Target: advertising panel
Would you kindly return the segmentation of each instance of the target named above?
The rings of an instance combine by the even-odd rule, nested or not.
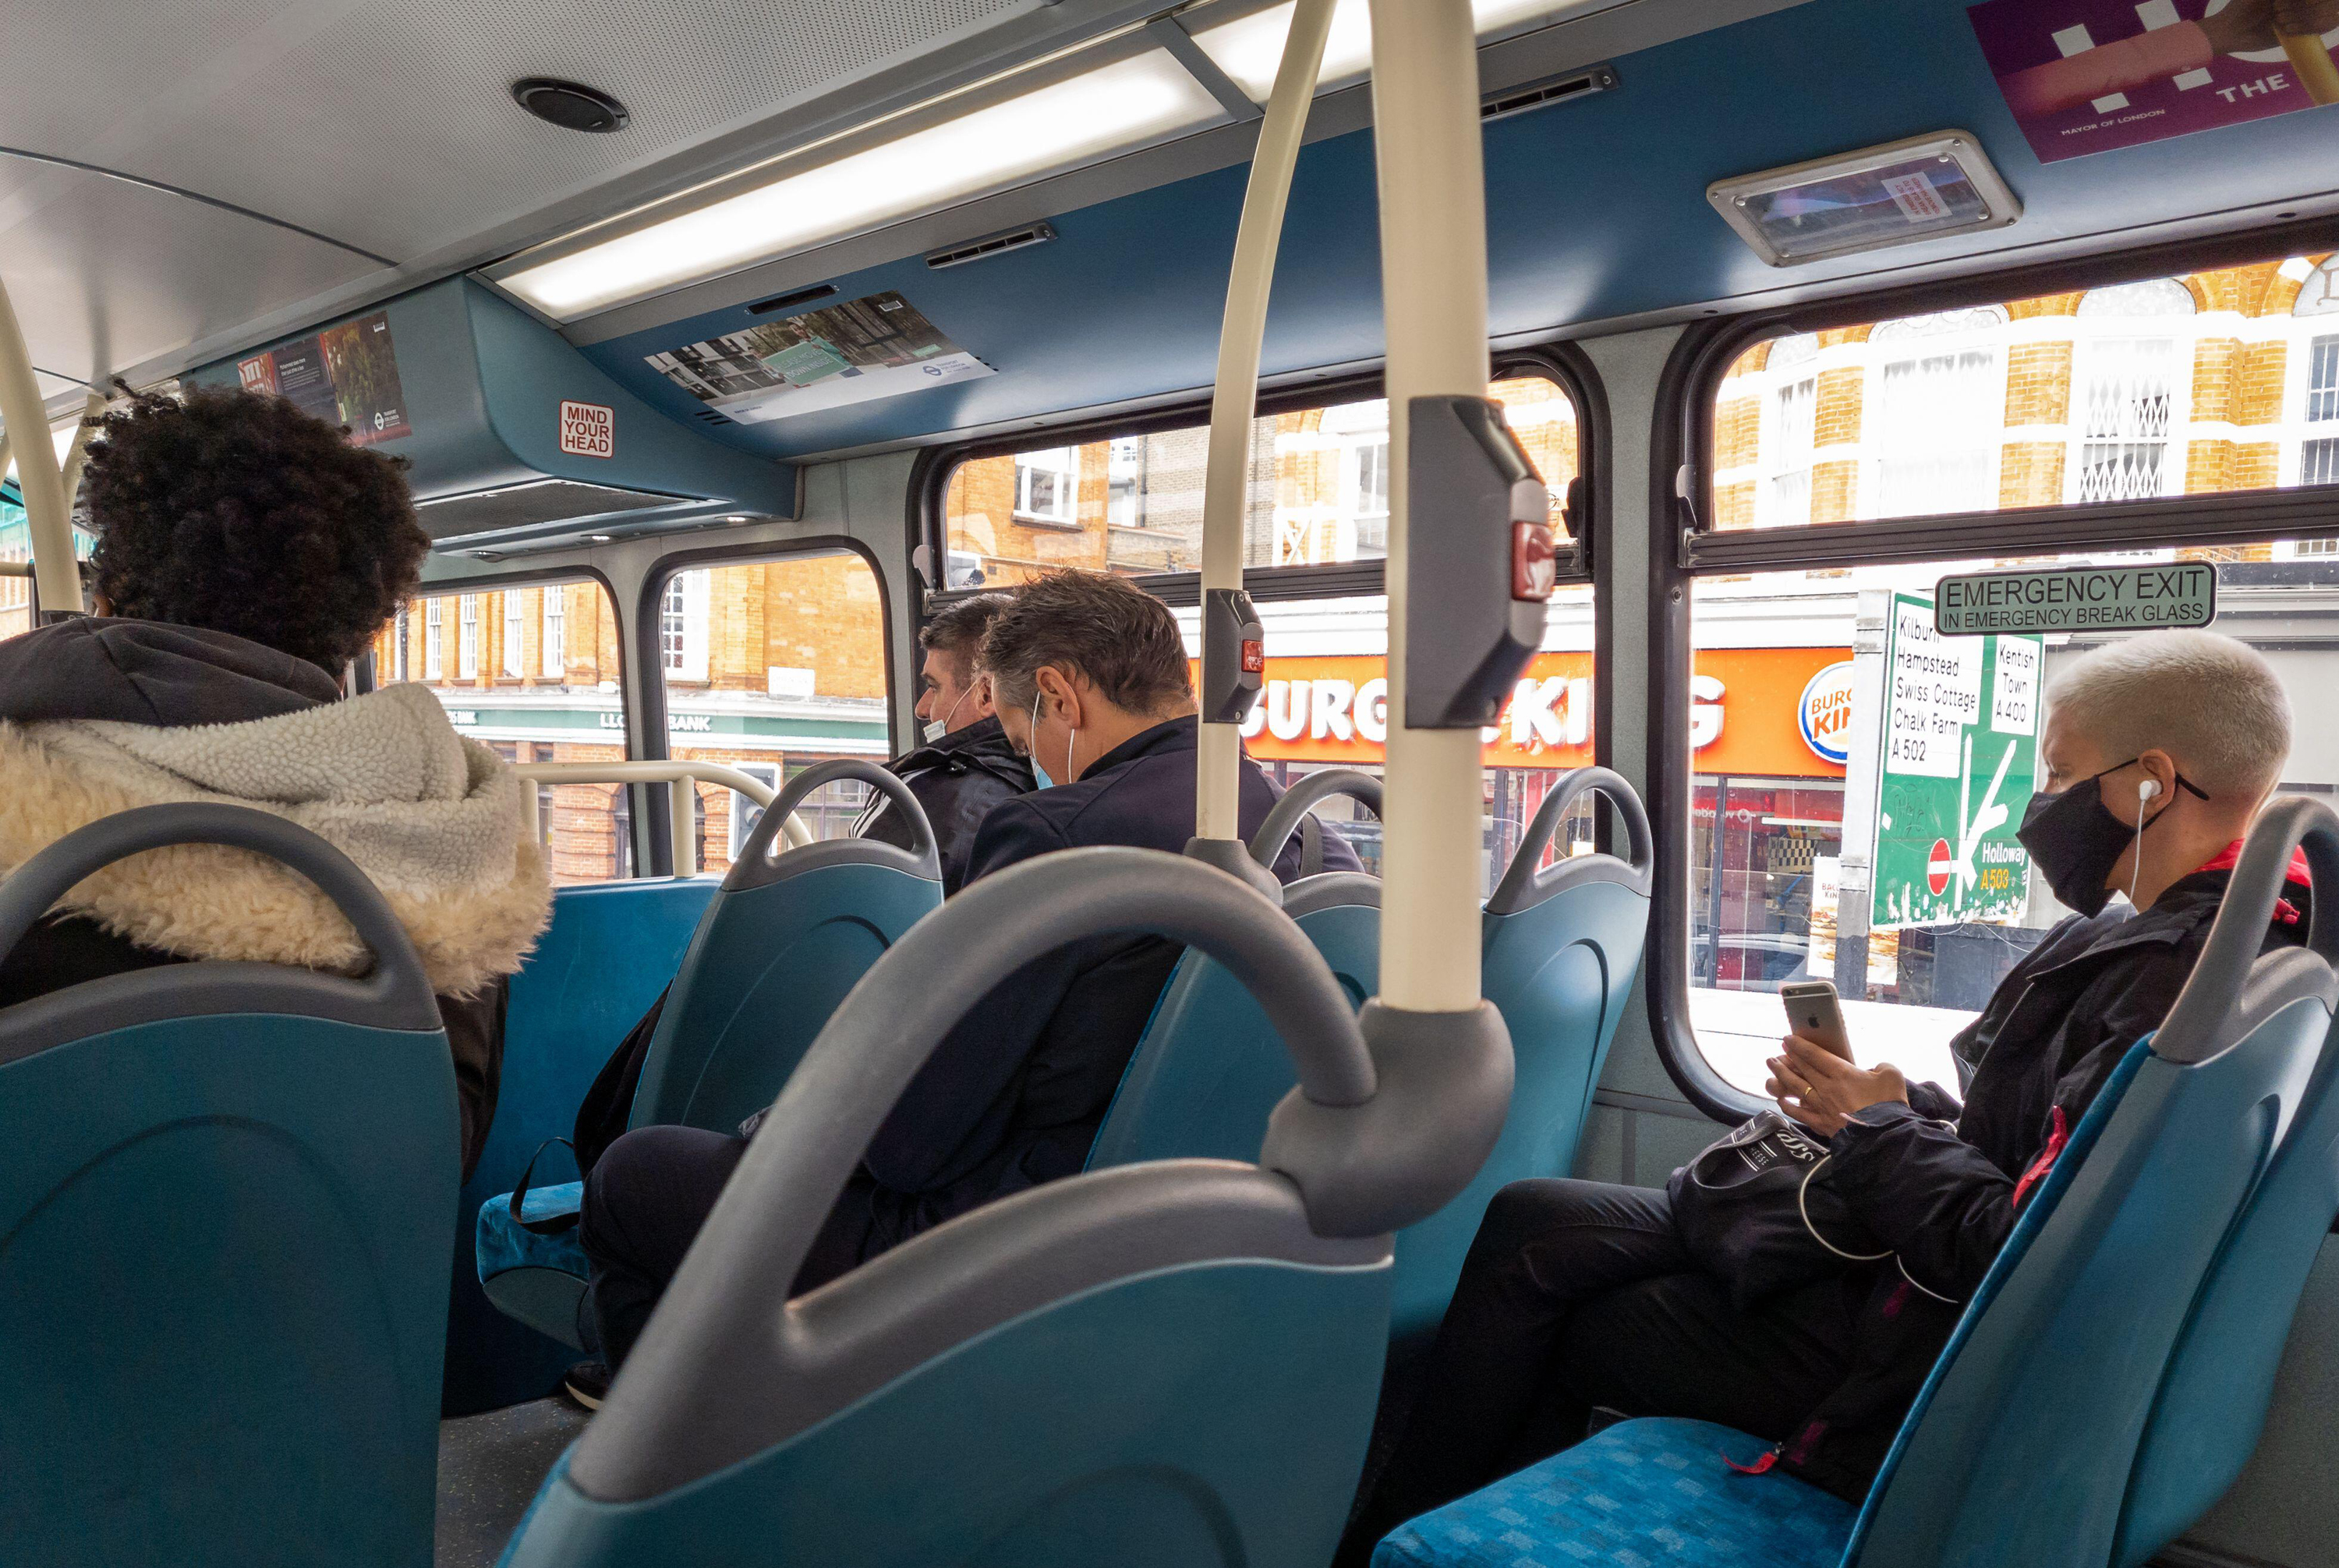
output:
[[[742,424],[768,422],[992,375],[993,370],[953,342],[900,293],[888,291],[649,355],[645,361],[682,390]]]
[[[362,446],[412,435],[386,312],[377,311],[242,358],[236,362],[240,384],[246,390],[281,396],[326,422],[347,427],[350,442]]]

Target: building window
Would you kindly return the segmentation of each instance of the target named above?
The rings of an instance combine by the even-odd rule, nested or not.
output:
[[[1763,526],[1799,526],[1811,521],[1811,485],[1816,429],[1816,377],[1804,377],[1778,387],[1772,393],[1765,417],[1764,463],[1765,477],[1760,491]]]
[[[459,601],[458,676],[462,679],[475,679],[479,673],[479,596],[463,594]]]
[[[2189,340],[2147,330],[2081,340],[2073,401],[2074,444],[2069,499],[2082,505],[2148,498],[2172,493],[2181,488],[2182,468],[2170,456],[2179,416],[2179,399],[2187,393],[2192,363]],[[2171,278],[2095,289],[2082,298],[2076,311],[2079,320],[2140,321],[2149,319],[2190,317],[2195,312],[2194,294],[2184,284]]]
[[[518,590],[507,590],[500,595],[503,609],[503,636],[502,669],[506,677],[518,678],[525,674],[523,660],[523,598]]]
[[[1147,442],[1143,437],[1114,439],[1109,445],[1107,522],[1114,528],[1132,528],[1143,526]]]
[[[1879,351],[1879,371],[1865,434],[1875,460],[1872,516],[1886,518],[1987,510],[1997,504],[1999,452],[2005,423],[2003,380],[1997,344],[1972,339],[1995,334],[2008,320],[2003,308],[1989,307],[1881,322],[1868,340]]]
[[[1078,520],[1079,455],[1077,448],[1059,447],[1016,454],[1014,512],[1019,519],[1060,527],[1076,527]]]
[[[543,588],[542,673],[547,679],[564,681],[567,674],[565,632],[566,590],[558,586]]]
[[[444,660],[443,600],[433,598],[425,602],[424,672],[426,680],[435,681],[444,678]]]
[[[662,666],[669,678],[700,682],[708,679],[708,637],[709,572],[701,570],[679,572],[669,578],[661,598],[660,646]]]
[[[2329,423],[2334,427],[2334,434],[2307,439],[2302,442],[2299,483],[2309,485],[2339,483],[2339,333],[2313,338],[2306,351],[2307,383],[2304,416],[2310,426]]]

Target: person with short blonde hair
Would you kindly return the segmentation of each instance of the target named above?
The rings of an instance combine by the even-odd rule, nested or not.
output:
[[[1594,1409],[1712,1420],[1778,1442],[1777,1464],[1857,1504],[1866,1493],[1904,1415],[2034,1188],[2123,1057],[2166,1018],[2207,938],[2248,826],[2279,778],[2291,743],[2288,702],[2265,659],[2233,638],[2191,630],[2136,635],[2084,655],[2048,684],[2038,784],[2019,834],[2036,875],[2074,912],[2013,968],[1951,1049],[1971,1071],[1961,1099],[1942,1085],[1910,1082],[1870,1045],[1866,1067],[1791,1035],[1769,1064],[1778,1109],[1827,1146],[1826,1181],[1887,1257],[1746,1301],[1682,1238],[1669,1192],[1564,1179],[1514,1182],[1490,1204],[1442,1326],[1405,1433],[1337,1556],[1335,1568],[1360,1568],[1383,1535],[1403,1523],[1580,1439]],[[2304,941],[2310,894],[2300,862],[2264,942],[2268,948]]]

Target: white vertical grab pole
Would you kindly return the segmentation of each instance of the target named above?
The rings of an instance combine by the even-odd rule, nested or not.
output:
[[[1200,584],[1204,593],[1242,587],[1250,450],[1266,316],[1290,184],[1334,10],[1334,0],[1298,0],[1253,159],[1234,252],[1218,357],[1207,459]],[[1207,722],[1199,725],[1196,836],[1205,839],[1239,839],[1239,725]],[[1204,690],[1211,690],[1215,668],[1204,668]],[[1206,639],[1203,656],[1207,667],[1213,651]]]
[[[695,782],[687,775],[675,778],[669,785],[670,841],[673,875],[678,877],[695,876],[698,871],[698,844],[696,820],[696,794]]]
[[[27,515],[37,597],[44,616],[85,609],[72,538],[69,512],[55,450],[48,438],[49,426],[25,344],[4,283],[0,283],[0,419],[5,421],[15,449],[20,490]]]
[[[1391,511],[1387,564],[1389,692],[1379,1001],[1390,1007],[1416,1012],[1467,1012],[1480,1001],[1481,741],[1475,730],[1416,730],[1405,725],[1409,531],[1407,414],[1410,399],[1426,396],[1485,397],[1488,380],[1486,223],[1475,27],[1470,0],[1372,0],[1374,113],[1378,176],[1391,453]]]
[[[104,414],[108,400],[103,391],[93,390],[86,398],[83,418],[77,427],[62,468],[62,480],[65,501],[69,513],[77,499],[79,485],[85,464],[88,445],[94,431],[94,421]]]

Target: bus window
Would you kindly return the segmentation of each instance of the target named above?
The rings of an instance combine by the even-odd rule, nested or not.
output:
[[[1243,730],[1245,750],[1277,783],[1288,785],[1311,772],[1336,766],[1381,775],[1387,729],[1387,598],[1377,597],[1268,601],[1260,604],[1268,649],[1263,693]],[[1485,771],[1482,811],[1482,887],[1490,892],[1510,863],[1544,798],[1564,772],[1593,763],[1595,735],[1593,706],[1594,590],[1588,583],[1562,583],[1553,597],[1544,646],[1515,682],[1494,727],[1482,731]],[[1343,796],[1322,802],[1316,814],[1336,823],[1355,846],[1367,871],[1379,874],[1381,834],[1378,823]],[[1591,804],[1587,800],[1573,813],[1543,857],[1587,853],[1592,848]],[[1189,651],[1199,659],[1198,611],[1179,612]]]
[[[410,600],[375,644],[377,679],[383,684],[410,680],[426,683],[445,705],[459,732],[485,742],[513,764],[624,761],[625,721],[617,622],[606,592],[596,581],[575,580],[545,584],[483,586],[472,592],[434,595]],[[536,786],[548,870],[558,885],[607,881],[634,875],[628,800],[621,785],[581,784]]]
[[[1712,522],[1720,529],[1763,528],[2339,483],[2339,256],[2317,254],[1776,338],[1748,348],[1721,380],[1712,409]]]
[[[1192,426],[972,458],[953,469],[943,504],[948,589],[1020,583],[1046,569],[1072,567],[1147,576],[1199,571],[1208,428]],[[1244,529],[1245,563],[1249,567],[1307,567],[1384,559],[1388,549],[1389,469],[1387,404],[1372,399],[1268,414],[1255,421],[1252,440],[1254,471]],[[1541,374],[1499,380],[1489,388],[1553,492],[1554,520],[1581,465],[1579,425],[1565,389]]]
[[[864,558],[847,550],[680,569],[667,577],[657,598],[657,637],[671,758],[731,765],[776,788],[807,766],[839,756],[883,762],[891,753],[883,607],[876,576]],[[701,869],[717,874],[731,864],[761,814],[727,788],[698,785]],[[797,811],[815,838],[850,837],[874,792],[848,780],[817,791]]]
[[[30,529],[25,513],[13,491],[0,490],[0,563],[28,564],[32,556]],[[33,580],[28,577],[0,575],[0,640],[32,630],[33,601]],[[77,557],[86,561],[94,545],[94,537],[76,528],[73,534]]]

